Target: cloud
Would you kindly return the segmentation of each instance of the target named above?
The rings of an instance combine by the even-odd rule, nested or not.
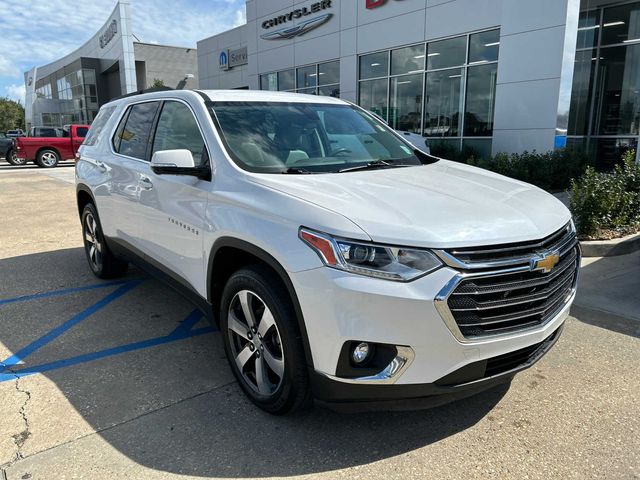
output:
[[[16,65],[8,58],[3,56],[0,59],[0,76],[17,76],[20,72]]]
[[[195,47],[198,41],[247,22],[243,0],[220,0],[197,3],[193,0],[131,0],[132,30],[141,41],[189,47]]]
[[[234,27],[240,26],[245,24],[247,23],[246,18],[246,9],[242,8],[244,9],[240,9],[236,10],[235,15],[235,20],[233,26]]]
[[[10,99],[18,101],[24,105],[25,103],[25,98],[26,90],[24,84],[10,84],[5,88],[6,96]]]
[[[44,1],[29,2],[28,8],[16,8],[11,10],[11,21],[3,23],[2,30],[0,65],[0,77],[8,77],[10,83],[22,81],[22,73],[34,66],[41,66],[62,57],[78,48],[94,35],[105,22],[116,5],[116,1],[83,2],[81,8],[77,8],[77,3],[70,0],[48,0]],[[243,0],[131,0],[132,32],[143,42],[195,47],[197,41],[211,36],[246,22]]]

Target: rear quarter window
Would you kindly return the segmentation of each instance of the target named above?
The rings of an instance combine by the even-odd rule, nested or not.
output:
[[[93,146],[97,144],[104,128],[113,114],[117,106],[109,106],[101,109],[87,132],[85,128],[78,128],[78,136],[83,136],[80,131],[84,129],[85,139],[83,145]]]
[[[159,106],[159,102],[145,102],[132,105],[124,115],[117,129],[113,140],[113,144],[115,151],[123,155],[143,160],[146,160],[153,123]]]

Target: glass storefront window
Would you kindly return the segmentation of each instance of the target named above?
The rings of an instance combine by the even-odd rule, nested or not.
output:
[[[420,72],[424,70],[425,58],[425,45],[423,44],[416,46],[411,46],[391,51],[391,75],[403,74]]]
[[[595,78],[596,54],[595,50],[577,51],[575,61],[571,102],[568,129],[568,135],[584,135],[588,133],[589,116],[591,105],[591,94],[593,83]]]
[[[640,135],[640,44],[602,49],[600,54],[598,90],[596,94],[596,134],[605,135]]]
[[[397,130],[420,133],[421,129],[423,85],[423,73],[391,78],[390,88],[390,125]]]
[[[384,119],[387,120],[388,102],[387,94],[388,82],[386,78],[384,79],[372,80],[360,82],[359,89],[359,97],[358,104],[364,108],[380,116]]]
[[[492,138],[464,138],[462,148],[463,158],[469,158],[473,156],[476,159],[482,159],[491,158],[492,150]]]
[[[613,169],[614,165],[619,164],[623,155],[630,150],[635,150],[637,153],[638,143],[638,137],[634,138],[600,138],[591,140],[591,156],[597,159],[598,167],[603,170],[608,170]]]
[[[427,49],[427,70],[439,69],[464,65],[466,58],[466,36],[462,36],[451,39],[429,43]]]
[[[318,84],[321,85],[335,84],[340,82],[340,61],[334,61],[332,62],[324,63],[318,65]]]
[[[367,79],[388,76],[388,70],[389,52],[387,51],[360,56],[360,79]]]
[[[270,74],[260,75],[260,86],[261,90],[276,91],[277,89],[277,73],[268,73]]]
[[[601,41],[602,45],[607,45],[623,43],[628,43],[634,41],[640,41],[640,2],[637,2],[604,9],[602,39]]]
[[[323,86],[319,87],[319,95],[325,96],[329,96],[339,98],[340,96],[340,86],[341,85],[337,84],[335,85],[331,85]]]
[[[493,30],[470,35],[469,48],[469,64],[474,64],[492,62],[498,60],[500,40],[500,30]]]
[[[84,82],[86,84],[95,84],[96,82],[95,71],[91,69],[85,69],[83,70]]]
[[[317,79],[316,64],[311,66],[303,67],[297,69],[297,89],[303,88],[314,87],[317,85]]]
[[[424,126],[424,136],[454,137],[460,135],[461,94],[463,75],[463,68],[452,69],[426,73],[426,98]]]
[[[493,132],[493,126],[495,97],[497,74],[497,64],[492,64],[469,67],[467,74],[467,84],[464,123],[464,136],[491,136]]]
[[[295,90],[295,73],[293,69],[282,71],[277,73],[278,88],[277,89],[281,91],[291,90]]]
[[[599,11],[592,11],[588,12],[582,12],[579,17],[578,29],[577,46],[578,49],[587,48],[594,48],[597,44],[600,25],[600,15]]]
[[[329,96],[339,97],[340,93],[340,61],[336,60],[319,64],[311,65],[294,69],[260,75],[260,89],[273,91],[277,90],[311,94],[317,94]]]

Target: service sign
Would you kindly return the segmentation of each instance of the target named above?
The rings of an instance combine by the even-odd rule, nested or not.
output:
[[[241,47],[243,48],[235,49],[224,50],[220,53],[219,62],[220,69],[227,70],[236,66],[245,65],[248,63],[248,56],[247,47]]]

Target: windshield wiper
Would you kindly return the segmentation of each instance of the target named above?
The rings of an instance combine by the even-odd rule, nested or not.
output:
[[[346,172],[362,170],[396,167],[404,167],[415,166],[411,164],[398,164],[394,163],[393,164],[394,160],[384,160],[380,159],[369,162],[363,165],[345,168],[338,171],[338,173],[342,173]]]
[[[314,172],[301,168],[291,167],[290,167],[281,171],[282,174],[313,174]]]

